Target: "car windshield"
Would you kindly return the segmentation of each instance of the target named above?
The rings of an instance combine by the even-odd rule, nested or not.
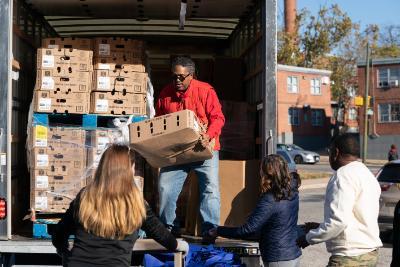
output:
[[[294,144],[291,145],[292,149],[297,150],[304,150],[304,149]]]
[[[287,162],[287,163],[291,163],[292,161],[289,155],[286,153],[282,151],[277,151],[277,154],[283,157]]]
[[[385,166],[384,166],[378,177],[378,181],[383,182],[392,182],[396,183],[400,182],[400,164],[390,164]]]

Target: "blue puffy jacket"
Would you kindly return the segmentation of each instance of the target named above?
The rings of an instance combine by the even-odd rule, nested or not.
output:
[[[255,209],[250,216],[245,224],[239,227],[230,227],[218,226],[217,231],[219,236],[230,238],[244,238],[256,235],[259,236],[259,246],[262,258],[264,262],[272,262],[293,260],[301,256],[301,249],[296,245],[297,233],[297,225],[299,206],[299,199],[296,179],[293,177],[292,189],[290,197],[284,200],[276,201],[272,193],[266,193],[262,195]]]

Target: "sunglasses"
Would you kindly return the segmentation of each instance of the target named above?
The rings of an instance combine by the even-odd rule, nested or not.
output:
[[[178,81],[182,82],[190,75],[192,74],[190,73],[186,75],[180,74],[173,74],[171,77],[171,78],[173,81],[180,80]]]

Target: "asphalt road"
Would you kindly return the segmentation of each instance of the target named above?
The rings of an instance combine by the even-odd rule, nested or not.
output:
[[[325,188],[319,188],[315,189],[307,189],[301,190],[300,195],[300,201],[299,224],[310,221],[321,222],[323,218],[323,205],[325,192]],[[310,246],[303,250],[303,254],[301,260],[301,267],[325,267],[328,261],[330,255],[326,250],[325,244],[317,244],[319,245]],[[385,267],[390,266],[391,258],[392,248],[390,244],[384,244],[384,247],[379,250],[379,258],[378,267]]]

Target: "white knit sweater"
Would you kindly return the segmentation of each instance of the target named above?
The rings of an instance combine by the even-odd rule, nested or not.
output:
[[[319,228],[310,231],[306,236],[306,240],[311,244],[326,242],[327,251],[334,255],[351,256],[355,256],[367,253],[383,245],[379,237],[379,229],[377,221],[379,209],[380,186],[376,179],[366,166],[362,162],[354,161],[341,167],[337,171],[331,178],[327,186],[324,207],[324,222],[320,224]]]

